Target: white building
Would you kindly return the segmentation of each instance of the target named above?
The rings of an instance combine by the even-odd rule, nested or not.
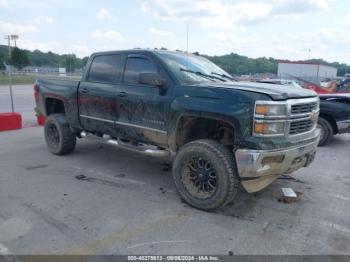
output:
[[[337,75],[337,68],[320,64],[311,63],[303,62],[299,62],[279,61],[278,66],[278,74],[277,72],[279,78],[290,79],[297,78],[307,81],[318,83],[323,80],[327,78],[335,78]]]

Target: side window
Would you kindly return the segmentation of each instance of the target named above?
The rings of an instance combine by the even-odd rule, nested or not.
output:
[[[138,78],[140,73],[157,73],[157,69],[155,65],[149,60],[145,58],[140,58],[138,57],[136,58],[131,57],[127,59],[124,76],[124,83],[133,84],[138,84]]]
[[[118,55],[105,55],[97,56],[93,59],[90,70],[88,76],[87,81],[91,82],[106,83],[112,84],[117,82],[120,78],[120,77],[122,70],[121,55],[116,54]]]

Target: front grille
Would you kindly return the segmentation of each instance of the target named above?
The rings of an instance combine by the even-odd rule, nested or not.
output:
[[[307,132],[311,130],[312,130],[313,126],[313,121],[310,119],[305,120],[295,121],[291,122],[290,127],[289,133],[290,135],[294,135]]]
[[[308,103],[298,104],[292,105],[291,109],[291,113],[294,114],[303,114],[312,112],[312,111],[317,109],[317,102],[312,102],[314,103]]]

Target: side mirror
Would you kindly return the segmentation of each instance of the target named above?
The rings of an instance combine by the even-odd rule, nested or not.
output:
[[[163,78],[157,73],[140,73],[138,82],[141,84],[150,85],[160,87],[164,86],[166,84],[166,80]]]

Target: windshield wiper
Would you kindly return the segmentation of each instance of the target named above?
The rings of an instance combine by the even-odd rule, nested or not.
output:
[[[215,79],[225,82],[227,81],[223,79],[224,78],[213,76],[214,75],[205,74],[199,71],[195,71],[182,68],[180,68],[180,71],[182,71],[195,74],[199,76],[203,76],[201,77],[212,79],[212,80]]]
[[[232,77],[225,74],[221,74],[213,72],[210,73],[213,75],[217,75],[223,78],[224,78],[237,82],[238,80]]]

